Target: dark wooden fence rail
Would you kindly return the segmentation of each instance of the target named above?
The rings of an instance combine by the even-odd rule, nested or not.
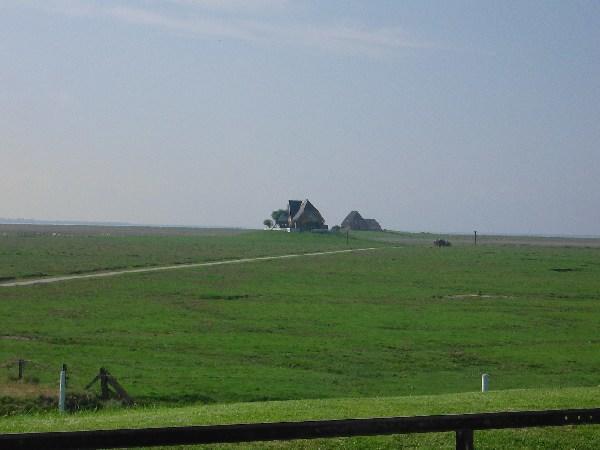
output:
[[[0,435],[0,449],[85,449],[172,445],[229,443],[240,443],[245,442],[381,435],[440,432],[456,432],[456,448],[463,450],[473,449],[473,430],[480,430],[594,424],[600,424],[600,408],[597,409],[583,409],[484,413],[478,414],[422,416],[336,420],[205,426],[83,431],[38,433],[8,434]]]

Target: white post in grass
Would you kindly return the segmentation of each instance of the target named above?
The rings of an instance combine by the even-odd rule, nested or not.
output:
[[[481,391],[483,392],[487,392],[489,389],[489,375],[484,373],[481,377]]]
[[[59,390],[59,402],[58,406],[59,408],[59,412],[63,413],[65,412],[66,396],[66,373],[67,369],[64,363],[62,369],[60,373]]]

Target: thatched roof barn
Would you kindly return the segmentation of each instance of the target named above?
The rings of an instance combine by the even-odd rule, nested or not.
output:
[[[358,211],[351,211],[341,223],[341,227],[345,229],[356,230],[382,231],[380,224],[374,219],[364,219]]]
[[[364,220],[358,211],[351,211],[341,223],[341,227],[345,229],[359,230],[364,227]]]
[[[293,229],[303,230],[322,229],[326,229],[325,220],[315,206],[307,199],[303,201],[297,200],[289,200],[288,203],[287,214],[284,221],[284,217],[278,220],[281,227],[287,227]]]

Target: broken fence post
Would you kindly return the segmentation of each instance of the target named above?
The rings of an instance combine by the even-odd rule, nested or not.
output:
[[[133,400],[119,383],[114,376],[113,376],[104,368],[100,368],[99,372],[89,384],[84,388],[87,390],[98,381],[100,382],[101,393],[99,397],[103,400],[108,400],[113,395],[120,399],[125,405],[132,405],[134,404]],[[114,388],[114,393],[108,388],[110,387]]]

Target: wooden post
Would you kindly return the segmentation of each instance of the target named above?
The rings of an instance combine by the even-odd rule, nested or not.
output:
[[[106,369],[104,368],[100,368],[100,375],[101,395],[101,399],[103,400],[107,400],[109,399],[109,395],[108,378],[108,373]]]
[[[461,430],[456,430],[456,450],[474,450],[473,434],[473,430],[469,429],[463,429]]]
[[[98,374],[94,378],[85,388],[87,390],[98,381],[100,381],[101,392],[100,397],[103,400],[109,400],[112,393],[126,405],[133,405],[134,401],[116,379],[105,368],[101,367]],[[114,389],[115,393],[110,390],[110,386]]]
[[[25,362],[23,359],[19,359],[18,362],[18,379],[21,380],[23,379],[24,375],[24,370]]]
[[[348,228],[346,235],[346,244],[349,245],[349,230]]]
[[[107,380],[110,385],[116,390],[117,396],[121,399],[124,404],[129,405],[133,405],[134,403],[125,390],[112,375],[108,374]]]
[[[477,231],[474,231],[474,245],[477,245]]]

